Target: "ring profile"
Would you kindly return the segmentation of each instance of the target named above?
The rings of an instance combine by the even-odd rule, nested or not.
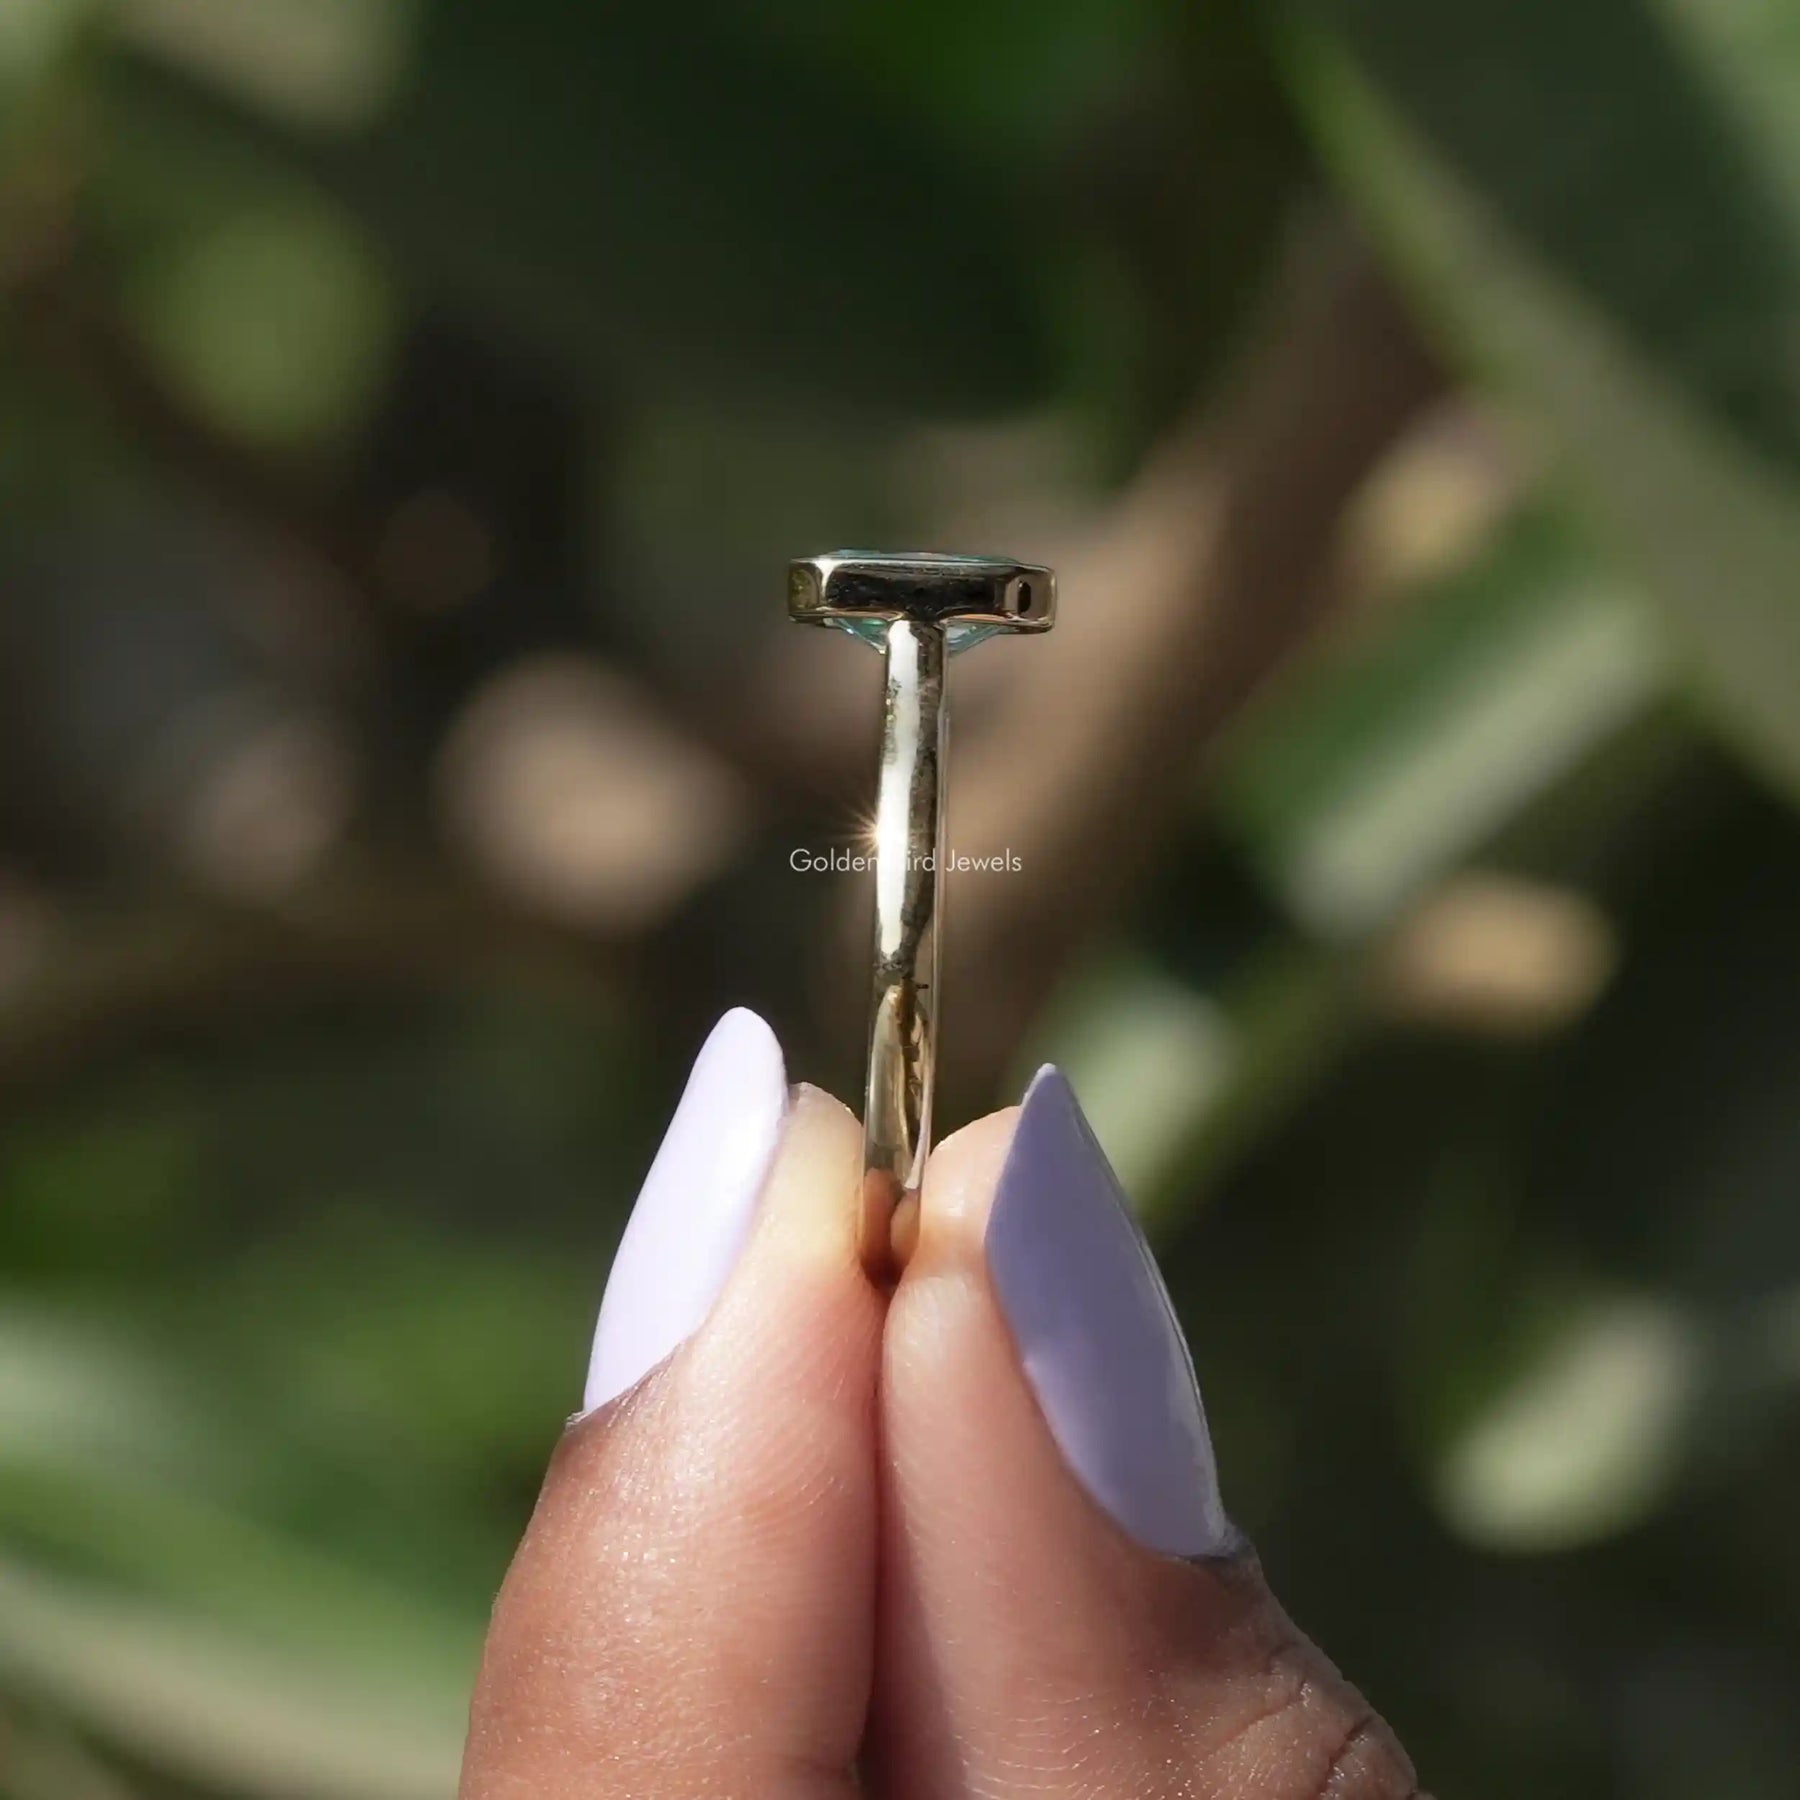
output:
[[[949,656],[993,634],[1043,632],[1055,622],[1055,579],[1051,569],[997,557],[842,551],[793,561],[789,573],[789,615],[799,622],[836,626],[884,650],[886,669],[874,837],[875,909],[858,1248],[866,1268],[879,1277],[892,1271],[892,1217],[904,1199],[917,1193],[930,1143],[935,1069],[948,724],[944,676]]]

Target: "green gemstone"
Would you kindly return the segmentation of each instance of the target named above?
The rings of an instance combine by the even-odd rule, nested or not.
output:
[[[956,655],[1004,629],[996,625],[952,623],[943,628],[948,654]],[[879,650],[885,647],[888,624],[886,620],[838,618],[827,622]]]

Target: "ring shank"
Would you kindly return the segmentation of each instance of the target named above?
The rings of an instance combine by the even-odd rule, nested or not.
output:
[[[864,1120],[864,1180],[860,1246],[865,1266],[884,1271],[890,1261],[889,1230],[893,1212],[904,1197],[917,1191],[929,1145],[934,1072],[946,716],[944,704],[946,637],[937,626],[896,619],[886,631],[886,686],[875,831],[876,889],[872,1007]]]

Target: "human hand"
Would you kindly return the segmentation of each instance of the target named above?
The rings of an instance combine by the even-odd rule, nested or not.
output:
[[[779,1048],[761,1021],[737,1011],[708,1039],[619,1249],[597,1332],[586,1413],[566,1433],[496,1608],[472,1710],[462,1800],[846,1799],[862,1791],[925,1800],[1418,1800],[1412,1767],[1386,1727],[1284,1615],[1222,1507],[1197,1386],[1161,1281],[1065,1081],[1047,1070],[1018,1107],[981,1120],[940,1145],[928,1167],[916,1243],[891,1297],[865,1279],[853,1246],[861,1137],[852,1114],[816,1089],[787,1091]]]

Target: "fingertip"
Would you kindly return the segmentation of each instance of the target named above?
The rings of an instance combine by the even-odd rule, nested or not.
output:
[[[472,1715],[464,1793],[843,1793],[867,1713],[874,1624],[875,1430],[881,1306],[856,1264],[851,1209],[860,1168],[860,1129],[847,1107],[813,1087],[765,1091],[766,1062],[738,1058],[702,1081],[710,1131],[735,1130],[756,1149],[769,1111],[778,1112],[771,1158],[750,1202],[755,1216],[716,1301],[671,1352],[569,1427],[555,1450],[538,1507],[496,1608]],[[689,1265],[704,1196],[678,1167],[655,1238],[643,1233],[634,1278],[649,1295]],[[740,1027],[759,1043],[755,1020]]]
[[[926,1170],[917,1249],[887,1315],[881,1393],[884,1456],[882,1666],[878,1735],[897,1792],[1022,1792],[1021,1771],[1043,1796],[1179,1791],[1212,1800],[1228,1795],[1416,1795],[1409,1764],[1361,1700],[1297,1633],[1265,1586],[1254,1554],[1223,1512],[1210,1435],[1183,1334],[1147,1242],[1068,1080],[1048,1066],[1029,1084],[1020,1106],[980,1119],[939,1146]]]
[[[955,1266],[980,1267],[983,1257],[983,1242],[998,1183],[1012,1140],[1021,1108],[1014,1105],[977,1119],[949,1136],[933,1151],[927,1165],[915,1230],[916,1242],[902,1269],[915,1278]]]
[[[765,1184],[756,1227],[748,1254],[751,1259],[773,1253],[851,1265],[855,1259],[855,1201],[860,1167],[860,1126],[853,1112],[835,1096],[809,1083],[798,1083],[789,1091],[787,1118]]]
[[[879,1344],[881,1307],[857,1254],[857,1207],[861,1169],[861,1128],[854,1114],[839,1099],[807,1083],[792,1088],[781,1138],[765,1181],[754,1231],[707,1327],[689,1347],[683,1377],[704,1386],[716,1381],[744,1389],[738,1404],[752,1412],[764,1406],[771,1388],[796,1399],[795,1383],[847,1393],[872,1384]]]
[[[860,1141],[860,1126],[856,1116],[846,1104],[828,1091],[811,1083],[799,1081],[789,1091],[790,1139],[808,1146],[828,1143],[840,1154],[847,1145],[853,1154]]]
[[[828,1091],[812,1083],[803,1081],[794,1084],[790,1091],[790,1105],[797,1112],[803,1109],[809,1114],[821,1118],[828,1116],[837,1121],[838,1126],[854,1134],[859,1128],[859,1121],[849,1106]]]

